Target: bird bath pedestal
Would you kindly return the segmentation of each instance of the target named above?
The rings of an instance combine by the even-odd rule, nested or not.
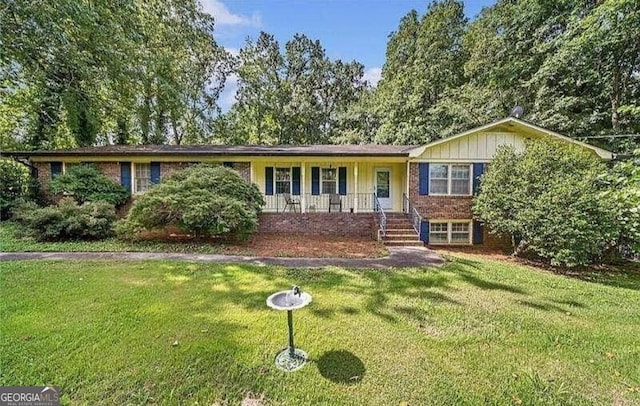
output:
[[[293,372],[303,367],[307,361],[308,357],[305,351],[295,348],[294,344],[293,323],[293,310],[300,309],[308,305],[312,300],[311,295],[305,292],[301,292],[299,288],[295,286],[290,290],[275,293],[268,297],[266,302],[269,307],[276,310],[286,310],[288,323],[288,347],[279,352],[275,359],[275,363],[276,367],[286,372]]]

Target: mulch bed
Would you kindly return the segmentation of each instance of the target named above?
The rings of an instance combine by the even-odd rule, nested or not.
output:
[[[171,243],[209,243],[220,247],[220,254],[252,256],[279,257],[328,258],[377,258],[386,256],[388,252],[382,243],[368,238],[332,236],[325,236],[259,233],[254,235],[244,242],[231,242],[212,239],[208,240],[198,239],[181,233],[176,228],[165,231],[157,231],[146,233],[141,237],[145,240],[153,240]]]

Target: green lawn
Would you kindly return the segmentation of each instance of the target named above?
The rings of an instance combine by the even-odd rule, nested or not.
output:
[[[244,398],[259,398],[266,404],[390,405],[455,404],[639,404],[640,398],[640,277],[637,270],[599,277],[598,282],[588,282],[506,263],[459,255],[440,269],[381,271],[354,271],[337,268],[314,271],[235,265],[171,262],[0,262],[0,385],[60,385],[66,403],[81,404],[237,404]],[[265,297],[294,283],[313,294],[313,304],[295,313],[296,341],[314,360],[301,371],[286,375],[273,367],[274,356],[286,343],[286,314],[266,308]]]
[[[0,250],[6,252],[130,252],[177,252],[214,254],[219,253],[226,247],[221,244],[212,244],[208,242],[183,242],[145,241],[127,242],[114,238],[92,241],[81,241],[39,242],[32,238],[19,236],[19,226],[14,222],[0,222]]]

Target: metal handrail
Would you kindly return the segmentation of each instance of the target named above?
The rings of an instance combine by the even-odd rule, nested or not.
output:
[[[403,195],[403,212],[411,217],[412,224],[414,229],[419,236],[421,232],[422,217],[411,201],[404,192]]]
[[[373,192],[373,197],[375,204],[375,212],[377,213],[379,228],[379,237],[386,237],[387,217],[378,199],[377,195]]]

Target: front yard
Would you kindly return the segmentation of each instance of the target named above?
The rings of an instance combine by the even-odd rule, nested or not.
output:
[[[81,404],[237,404],[242,400],[254,400],[256,404],[472,404],[637,404],[640,400],[640,322],[640,276],[637,269],[602,276],[594,283],[471,255],[455,254],[443,268],[388,271],[354,271],[346,269],[302,270],[236,265],[173,262],[3,262],[0,271],[0,385],[60,385],[64,403]],[[264,301],[271,292],[287,288],[296,283],[314,296],[310,306],[295,313],[296,341],[314,360],[299,372],[286,375],[273,367],[274,356],[286,343],[286,314],[268,309]]]
[[[280,257],[309,257],[376,258],[386,256],[388,252],[382,243],[367,238],[271,234],[260,233],[253,235],[248,241],[232,243],[190,238],[183,235],[166,233],[156,233],[147,235],[145,239],[130,242],[111,238],[103,240],[88,241],[39,242],[32,238],[20,236],[18,224],[10,222],[0,222],[0,250],[6,252],[168,252]]]

